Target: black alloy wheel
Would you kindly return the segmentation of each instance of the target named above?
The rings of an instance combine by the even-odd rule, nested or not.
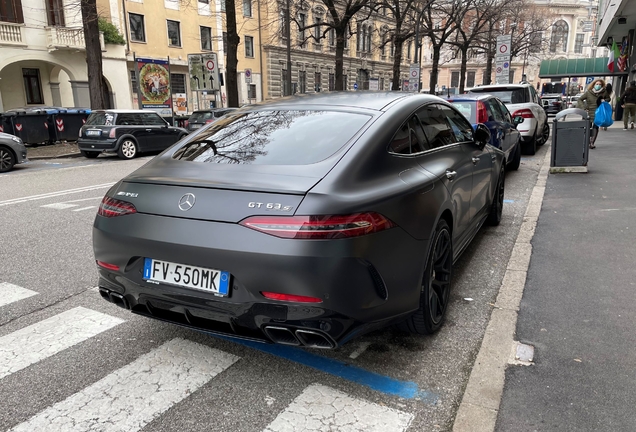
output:
[[[548,123],[547,120],[543,127],[540,141],[536,144],[541,145],[543,145],[548,142],[549,137],[550,133],[550,128]]]
[[[8,172],[12,169],[16,162],[15,157],[12,152],[12,151],[4,147],[0,147],[0,173]]]
[[[423,276],[420,297],[420,307],[416,312],[400,324],[400,328],[414,334],[431,334],[439,330],[443,323],[448,306],[450,297],[453,257],[451,232],[445,220],[440,220],[437,225],[433,239],[432,247]]]
[[[505,184],[505,175],[503,167],[500,172],[495,192],[491,206],[491,209],[487,219],[488,225],[496,226],[500,224],[502,218],[503,206],[504,202]]]

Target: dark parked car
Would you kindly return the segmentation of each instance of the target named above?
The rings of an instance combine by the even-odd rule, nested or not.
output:
[[[496,225],[501,221],[504,191],[504,153],[489,145],[489,130],[481,124],[476,129],[451,105],[438,97],[418,94],[365,92],[359,94],[337,93],[287,98],[234,112],[174,146],[113,186],[103,199],[94,223],[93,240],[101,296],[138,314],[215,333],[269,342],[331,349],[367,331],[400,321],[402,328],[421,335],[435,332],[442,324],[448,306],[453,264],[486,221]]]
[[[238,108],[218,108],[216,109],[202,110],[194,111],[188,120],[187,129],[190,132],[197,130],[201,128],[207,124],[214,122],[226,114],[233,111]]]
[[[515,126],[523,121],[522,117],[513,119],[510,113],[506,107],[497,97],[486,94],[465,94],[452,97],[449,101],[468,119],[475,129],[480,123],[487,126],[490,132],[491,136],[490,144],[504,151],[507,169],[516,170],[520,167],[521,151],[520,135]]]
[[[27,151],[25,145],[19,137],[5,133],[0,132],[0,173],[8,172],[16,165],[27,161]]]
[[[99,110],[91,113],[86,122],[79,132],[78,146],[82,154],[88,158],[96,158],[101,152],[116,153],[123,159],[132,159],[140,153],[154,151],[161,151],[171,146],[188,134],[185,129],[171,126],[160,116],[156,112],[140,110]]]
[[[546,94],[541,97],[542,106],[548,115],[552,114],[556,115],[562,110],[566,108],[566,104],[561,94]]]

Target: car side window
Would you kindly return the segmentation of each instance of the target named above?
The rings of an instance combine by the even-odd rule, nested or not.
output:
[[[495,121],[499,122],[503,122],[504,120],[504,116],[499,106],[498,102],[494,99],[490,99],[486,101],[490,112],[492,112],[493,117]]]
[[[395,135],[389,147],[391,152],[397,154],[406,155],[420,153],[429,147],[421,125],[417,117],[413,115],[409,120],[402,125]]]
[[[442,110],[444,114],[447,118],[450,125],[454,133],[456,138],[456,142],[464,142],[473,141],[473,130],[471,125],[462,114],[449,107],[443,106]]]
[[[505,121],[511,124],[513,123],[513,121],[510,113],[506,106],[500,101],[497,100],[496,102],[500,108],[501,111],[503,115]]]
[[[421,123],[430,148],[438,148],[447,145],[453,144],[457,142],[455,134],[442,110],[442,106],[435,104],[429,104],[419,109],[416,114]]]
[[[122,113],[117,116],[116,124],[119,125],[136,125],[135,120],[133,116],[133,114],[126,113]]]
[[[152,113],[144,113],[146,114],[142,114],[143,122],[144,125],[157,126],[163,126],[166,124],[163,119],[156,114]]]
[[[530,92],[531,96],[531,101],[535,103],[539,103],[538,98],[538,96],[534,88],[535,87],[529,87]]]

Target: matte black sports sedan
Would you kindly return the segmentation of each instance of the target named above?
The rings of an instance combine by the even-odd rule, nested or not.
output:
[[[211,332],[263,341],[332,349],[360,334],[395,322],[413,333],[426,334],[439,330],[448,307],[453,263],[486,221],[498,225],[503,211],[505,153],[489,145],[489,129],[479,124],[475,131],[461,113],[439,97],[413,94],[360,92],[295,97],[236,111],[188,137],[112,187],[103,199],[93,227],[94,250],[99,272],[99,290],[103,298],[138,314]]]

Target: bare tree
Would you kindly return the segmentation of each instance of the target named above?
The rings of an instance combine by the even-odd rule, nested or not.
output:
[[[226,62],[225,66],[226,70],[225,83],[227,95],[228,107],[239,107],[237,67],[238,59],[237,55],[240,38],[237,31],[236,12],[236,5],[235,0],[221,0],[225,2],[225,6],[227,38],[227,46],[225,47],[226,58]]]
[[[422,18],[423,29],[422,34],[430,40],[433,53],[433,61],[430,78],[430,93],[434,95],[438,79],[441,48],[445,46],[448,40],[455,32],[457,28],[457,22],[456,15],[464,12],[465,6],[463,1],[457,0],[438,0],[423,11]]]
[[[391,90],[398,90],[400,85],[400,71],[402,60],[403,47],[405,42],[414,36],[415,32],[415,24],[416,20],[415,15],[417,14],[416,7],[419,0],[384,0],[380,5],[381,8],[387,8],[391,13],[393,27],[384,33],[381,33],[381,45],[383,46],[388,43],[392,43],[394,48],[393,76]],[[415,62],[420,61],[416,57]]]
[[[90,103],[92,109],[107,109],[108,91],[103,78],[102,59],[102,54],[99,33],[98,14],[96,0],[81,0],[80,6],[83,25],[83,30],[86,48],[86,56],[88,79]]]

